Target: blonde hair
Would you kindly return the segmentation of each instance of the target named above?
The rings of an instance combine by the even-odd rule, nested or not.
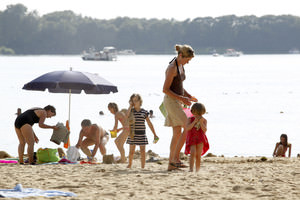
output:
[[[133,93],[135,94],[132,94],[129,101],[133,102],[133,98],[136,97],[137,97],[137,98],[141,103],[142,106],[143,101],[141,96],[139,94]]]
[[[175,48],[178,53],[178,56],[181,52],[183,58],[190,58],[194,57],[194,52],[193,48],[189,45],[181,45],[177,44],[176,43]]]
[[[114,103],[112,102],[108,104],[108,108],[111,108],[115,111],[113,112],[118,112],[119,111],[118,107],[116,103]]]
[[[191,108],[191,111],[193,114],[202,115],[206,113],[206,109],[204,105],[201,103],[194,103]]]

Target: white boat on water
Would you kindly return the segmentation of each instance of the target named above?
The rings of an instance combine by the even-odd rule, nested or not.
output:
[[[88,52],[84,51],[82,55],[82,59],[85,60],[100,60],[109,61],[113,61],[117,60],[117,51],[115,47],[104,47],[102,51],[97,51],[93,48],[90,48]]]
[[[296,48],[293,48],[289,50],[289,54],[300,54],[300,50]]]
[[[135,55],[135,52],[133,50],[129,49],[126,49],[118,51],[118,55]]]
[[[223,55],[226,57],[238,57],[243,53],[238,51],[237,51],[233,49],[227,49],[225,53]]]

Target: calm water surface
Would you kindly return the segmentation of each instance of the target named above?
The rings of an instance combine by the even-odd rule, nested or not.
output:
[[[275,145],[282,133],[287,133],[292,144],[292,156],[296,156],[300,151],[300,55],[244,55],[236,58],[204,56],[197,56],[185,67],[187,79],[183,84],[186,90],[205,104],[208,112],[205,116],[208,121],[208,129],[207,136],[211,147],[209,152],[219,155],[232,156],[253,156],[258,155],[271,156]],[[147,133],[149,144],[146,149],[151,149],[163,156],[167,157],[169,152],[169,146],[172,133],[171,128],[163,127],[164,119],[158,108],[163,99],[162,87],[164,80],[164,74],[168,63],[174,55],[138,55],[134,56],[120,56],[116,62],[94,61],[83,61],[77,56],[0,56],[0,92],[1,96],[0,135],[0,150],[4,150],[13,155],[17,155],[18,140],[14,130],[15,112],[19,106],[23,111],[36,106],[43,107],[49,104],[54,105],[57,110],[57,116],[46,120],[46,124],[54,124],[67,121],[68,115],[68,95],[44,92],[21,90],[24,84],[45,73],[57,70],[67,70],[71,67],[76,71],[85,71],[98,74],[118,86],[119,93],[104,95],[73,94],[71,98],[71,144],[75,145],[78,139],[81,121],[86,118],[108,130],[114,126],[114,119],[107,109],[107,103],[116,102],[120,108],[127,108],[129,96],[133,93],[140,93],[143,98],[143,108],[154,111],[155,117],[151,120],[161,140],[156,144],[152,144],[153,136],[151,132],[147,127]],[[41,141],[35,147],[35,151],[40,147],[59,147],[49,140],[53,131],[34,126],[34,130]],[[106,147],[109,154],[119,155],[112,138]],[[106,115],[100,116],[98,111],[103,111]],[[128,145],[126,145],[126,153],[128,153]]]

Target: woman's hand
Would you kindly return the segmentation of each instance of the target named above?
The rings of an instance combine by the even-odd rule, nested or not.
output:
[[[191,100],[189,101],[198,102],[198,99],[196,97],[193,96],[189,99]]]
[[[39,141],[38,137],[35,135],[34,136],[35,143],[38,143]]]
[[[186,97],[182,97],[181,100],[183,103],[184,104],[188,106],[190,106],[191,105],[190,98]]]

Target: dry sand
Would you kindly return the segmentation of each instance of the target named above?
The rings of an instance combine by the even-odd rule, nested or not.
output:
[[[146,199],[275,199],[300,199],[300,158],[270,158],[266,161],[261,161],[260,157],[234,158],[213,157],[211,158],[203,158],[200,173],[188,172],[187,168],[182,171],[174,171],[170,172],[166,171],[168,161],[165,159],[158,163],[146,163],[145,169],[141,169],[139,160],[134,160],[132,169],[127,169],[125,164],[102,164],[90,165],[86,164],[64,165],[15,165],[1,164],[0,189],[11,189],[18,183],[22,184],[24,188],[37,188],[47,190],[56,190],[67,191],[76,193],[77,197],[57,197],[53,198],[39,197],[32,197],[24,199],[137,199],[141,200]]]

